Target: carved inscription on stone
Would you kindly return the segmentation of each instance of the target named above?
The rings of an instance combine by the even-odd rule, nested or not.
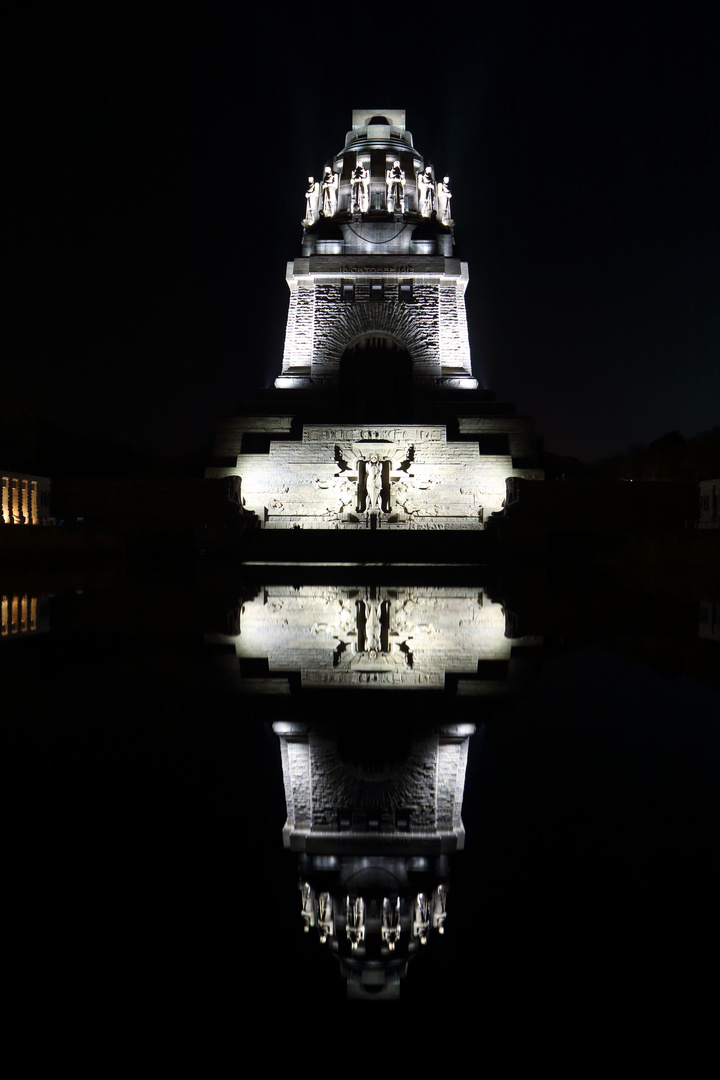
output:
[[[338,440],[354,442],[372,441],[399,442],[446,442],[446,429],[444,425],[430,425],[423,427],[390,426],[366,427],[325,427],[313,425],[305,425],[303,432],[303,442]]]

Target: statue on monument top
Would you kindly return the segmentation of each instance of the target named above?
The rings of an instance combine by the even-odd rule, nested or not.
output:
[[[448,226],[452,224],[450,209],[450,202],[452,195],[449,185],[449,176],[444,176],[442,181],[438,186],[437,199],[438,197],[438,215],[443,225]]]
[[[322,212],[324,217],[334,217],[337,211],[337,204],[339,180],[338,175],[332,171],[331,166],[325,166],[322,184],[323,202],[323,207]]]
[[[302,225],[309,227],[315,224],[319,217],[319,211],[321,192],[321,187],[319,182],[315,180],[313,176],[308,176],[308,189],[305,194],[306,200],[306,215]]]
[[[358,161],[351,177],[351,185],[352,195],[351,212],[367,213],[369,202],[368,195],[369,175],[367,170],[362,163]]]
[[[395,160],[391,169],[387,170],[386,176],[387,194],[387,209],[389,213],[393,213],[398,205],[403,214],[405,211],[405,172],[401,168],[399,160]]]
[[[427,166],[424,171],[418,175],[418,204],[421,215],[426,218],[430,218],[435,209],[436,193],[435,183],[432,171],[432,166]]]

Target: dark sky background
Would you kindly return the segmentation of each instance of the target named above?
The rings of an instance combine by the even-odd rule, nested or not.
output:
[[[418,6],[393,19],[392,5],[363,5],[363,20],[318,6],[274,4],[248,17],[235,2],[22,6],[7,43],[15,67],[8,101],[8,174],[10,343],[1,367],[5,415],[46,416],[64,425],[172,453],[188,452],[209,440],[216,417],[279,373],[288,300],[284,263],[299,254],[306,178],[342,147],[353,108],[404,108],[418,151],[452,179],[458,255],[469,262],[468,312],[474,371],[480,382],[534,417],[548,449],[590,462],[677,429],[687,437],[720,423],[718,66],[711,4],[478,2],[468,15],[456,4],[432,19]]]

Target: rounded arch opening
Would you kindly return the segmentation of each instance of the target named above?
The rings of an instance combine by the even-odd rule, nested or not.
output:
[[[402,344],[391,333],[371,332],[359,336],[347,346],[340,360],[340,392],[346,414],[357,420],[397,421],[407,415],[411,407],[412,391],[412,358]]]

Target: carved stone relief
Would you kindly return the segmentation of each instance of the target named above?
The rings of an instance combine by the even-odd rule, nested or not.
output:
[[[264,528],[277,529],[458,529],[481,530],[488,516],[503,506],[507,477],[516,475],[510,455],[482,455],[476,441],[448,442],[444,425],[368,427],[330,427],[306,425],[301,441],[272,442],[268,454],[238,454],[233,475],[241,476],[244,507],[257,515]]]
[[[363,513],[387,513],[390,509],[389,473],[391,463],[383,459],[376,453],[372,453],[366,458],[361,458],[358,462],[358,512]]]
[[[243,604],[237,633],[232,637],[238,657],[266,657],[270,671],[301,671],[303,686],[354,686],[443,687],[447,671],[475,676],[479,659],[509,660],[512,641],[506,634],[506,623],[502,605],[491,603],[478,590],[454,588],[320,587],[273,586]]]

